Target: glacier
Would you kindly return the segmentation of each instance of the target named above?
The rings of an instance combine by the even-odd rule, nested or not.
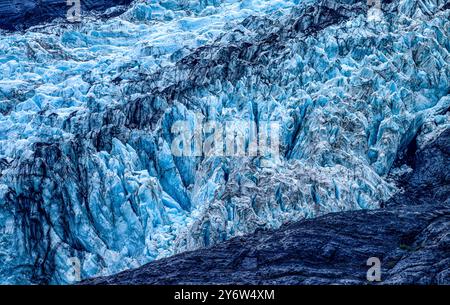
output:
[[[81,261],[81,278],[108,275],[178,253],[205,247],[264,228],[277,228],[286,223],[332,212],[376,208],[401,190],[391,179],[393,162],[415,137],[421,146],[435,138],[449,126],[450,27],[448,2],[441,0],[415,0],[381,1],[382,14],[379,20],[369,19],[367,1],[342,0],[266,1],[262,0],[133,1],[119,16],[103,19],[87,11],[80,23],[68,23],[60,19],[37,25],[21,32],[0,31],[0,282],[5,283],[73,283],[71,258]],[[176,157],[171,151],[172,125],[179,120],[200,126],[199,113],[207,120],[219,121],[280,122],[280,156],[276,158],[215,156]]]

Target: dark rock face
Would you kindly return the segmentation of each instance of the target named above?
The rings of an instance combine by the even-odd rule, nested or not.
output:
[[[450,167],[450,129],[446,129],[438,138],[421,150],[415,151],[415,140],[411,143],[409,149],[414,151],[408,153],[412,155],[408,161],[413,169],[413,171],[405,175],[399,179],[398,184],[404,190],[397,194],[386,203],[388,205],[399,204],[408,202],[408,204],[435,203],[443,202],[448,199],[450,192],[450,173],[448,170]]]
[[[450,206],[448,177],[450,130],[446,130],[434,141],[421,150],[416,152],[412,161],[416,164],[413,171],[403,182],[410,194],[401,198],[397,196],[386,204],[390,207],[369,211],[354,211],[330,214],[314,219],[297,222],[273,231],[259,231],[249,236],[236,238],[208,249],[197,250],[154,262],[135,270],[127,271],[114,276],[89,280],[82,284],[348,284],[362,284],[369,283],[366,278],[368,267],[366,263],[371,256],[381,259],[381,284],[450,284]],[[415,186],[420,188],[413,192]]]
[[[68,10],[73,5],[71,1],[63,0],[0,0],[0,28],[8,30],[23,30],[31,26],[58,18],[65,18]],[[125,5],[131,3],[133,0],[82,0],[80,3],[82,11],[87,11],[94,10],[103,11],[110,7],[120,5]]]

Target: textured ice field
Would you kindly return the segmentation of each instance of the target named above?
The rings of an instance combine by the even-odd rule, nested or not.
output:
[[[448,2],[438,0],[402,0],[382,4],[384,12],[381,20],[369,21],[366,2],[353,0],[325,1],[230,1],[135,1],[122,16],[103,21],[88,13],[80,24],[69,24],[59,20],[32,28],[23,33],[0,33],[0,281],[7,283],[64,283],[72,281],[72,257],[81,260],[81,278],[110,274],[182,251],[203,247],[262,228],[277,228],[284,223],[329,212],[377,207],[399,189],[389,181],[389,175],[400,174],[408,168],[390,170],[395,159],[421,130],[418,143],[427,141],[449,125],[450,28]],[[174,157],[170,149],[173,138],[171,127],[176,120],[186,120],[198,126],[197,113],[219,122],[239,120],[257,123],[275,121],[281,124],[280,158],[248,157]]]

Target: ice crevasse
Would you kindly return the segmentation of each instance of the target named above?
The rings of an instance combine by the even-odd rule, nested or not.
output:
[[[101,20],[88,13],[78,25],[58,20],[20,32],[0,32],[0,280],[5,283],[66,283],[72,281],[73,257],[80,262],[81,278],[111,274],[184,251],[203,247],[260,229],[280,227],[284,223],[336,211],[376,208],[400,189],[388,179],[394,160],[415,137],[419,144],[432,138],[449,125],[450,23],[448,2],[438,0],[415,0],[381,1],[382,14],[378,20],[370,20],[366,1],[349,0],[263,1],[155,1],[134,1],[121,16]],[[170,150],[175,135],[170,130],[175,121],[187,121],[193,126],[202,125],[203,121],[280,122],[280,156],[276,158],[215,156],[177,157]]]

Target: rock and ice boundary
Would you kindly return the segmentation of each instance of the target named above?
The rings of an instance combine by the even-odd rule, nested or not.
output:
[[[381,14],[375,15],[366,1],[346,0],[265,1],[261,0],[229,1],[135,1],[118,16],[104,19],[93,13],[84,15],[77,24],[56,19],[21,32],[0,32],[0,279],[4,283],[65,283],[73,281],[73,262],[79,262],[80,279],[112,274],[181,252],[206,247],[263,229],[275,229],[287,223],[339,211],[374,209],[387,204],[402,191],[395,178],[409,173],[411,166],[395,167],[395,162],[414,143],[419,149],[432,142],[449,126],[450,24],[448,2],[439,0],[415,0],[381,1]],[[171,127],[178,121],[188,122],[206,138],[203,120],[217,122],[248,121],[257,126],[271,122],[279,122],[279,154],[275,157],[256,155],[232,156],[224,155],[175,156],[171,149],[174,138]]]
[[[276,230],[260,231],[245,237],[238,237],[210,248],[187,252],[153,262],[134,270],[129,270],[113,276],[88,280],[81,283],[86,285],[123,284],[155,284],[159,285],[190,284],[281,284],[285,285],[300,284],[417,284],[450,284],[450,176],[447,171],[450,166],[450,128],[440,134],[438,138],[417,151],[407,151],[411,158],[400,160],[397,167],[410,166],[411,171],[401,176],[402,191],[386,202],[387,207],[373,210],[348,211],[328,214],[314,219],[305,220],[290,224]],[[378,278],[372,278],[370,258],[376,259],[379,264]]]

